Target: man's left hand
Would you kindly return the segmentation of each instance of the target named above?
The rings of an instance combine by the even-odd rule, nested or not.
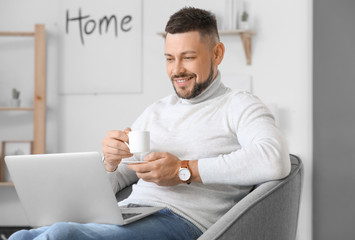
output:
[[[161,186],[173,186],[179,184],[181,182],[178,176],[178,172],[181,166],[181,162],[179,158],[169,153],[163,152],[154,152],[147,155],[144,159],[145,163],[133,164],[129,164],[128,167],[132,170],[136,171],[137,176],[142,179],[148,182],[153,182]]]

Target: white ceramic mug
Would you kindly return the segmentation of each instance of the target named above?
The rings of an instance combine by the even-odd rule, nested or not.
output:
[[[148,131],[132,131],[128,133],[129,141],[128,147],[129,147],[131,153],[146,153],[150,152],[150,132]]]

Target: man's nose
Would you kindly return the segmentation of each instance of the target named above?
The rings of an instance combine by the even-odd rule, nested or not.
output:
[[[182,62],[180,60],[176,60],[174,63],[173,69],[173,73],[174,75],[178,75],[184,73],[186,72],[184,71],[186,71],[184,66]]]

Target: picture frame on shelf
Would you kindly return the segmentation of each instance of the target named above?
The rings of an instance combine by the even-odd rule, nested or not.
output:
[[[0,182],[10,182],[11,180],[5,164],[5,156],[16,155],[27,155],[32,154],[33,150],[33,141],[27,140],[13,140],[11,141],[2,141],[1,148],[0,170]]]

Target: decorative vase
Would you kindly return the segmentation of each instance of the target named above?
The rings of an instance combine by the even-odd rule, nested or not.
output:
[[[247,21],[240,21],[239,28],[242,29],[250,29],[249,22]]]
[[[20,107],[21,101],[20,99],[11,99],[10,104],[12,107]]]

